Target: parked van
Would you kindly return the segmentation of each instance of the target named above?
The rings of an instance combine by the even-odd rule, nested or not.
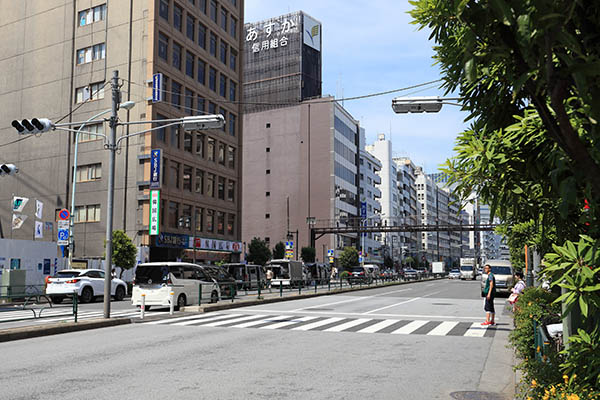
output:
[[[502,260],[488,260],[485,264],[489,264],[491,268],[491,272],[495,275],[496,289],[496,293],[502,292],[509,293],[513,285],[513,280],[514,272],[510,261]],[[484,295],[483,290],[487,279],[487,275],[484,271],[481,278],[481,290],[482,298]]]
[[[222,265],[234,278],[236,280],[238,289],[256,289],[259,285],[264,284],[265,276],[262,266],[249,264],[235,263],[231,263]]]
[[[365,264],[364,267],[366,274],[370,277],[370,281],[376,280],[380,279],[380,270],[379,266],[372,264]]]
[[[326,284],[330,279],[331,271],[330,267],[326,264],[314,263],[308,263],[304,265],[308,270],[310,274],[310,278],[311,282],[315,282],[315,281],[319,284]]]
[[[300,261],[281,259],[268,261],[266,269],[270,269],[274,272],[274,277],[271,281],[271,286],[289,286],[287,287],[302,285],[304,277],[303,274],[303,267]]]
[[[202,302],[217,302],[220,298],[220,291],[218,283],[208,275],[202,267],[194,264],[179,262],[155,262],[140,264],[136,267],[132,293],[132,305],[140,306],[142,302],[142,294],[145,294],[145,306],[147,311],[151,307],[170,307],[170,293],[174,292],[175,305],[176,309],[188,305],[198,304],[200,288],[202,285]]]

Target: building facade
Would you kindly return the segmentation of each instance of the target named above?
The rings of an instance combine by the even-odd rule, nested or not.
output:
[[[417,225],[421,224],[421,215],[417,197],[416,182],[416,176],[417,168],[410,158],[405,157],[393,158],[398,170],[397,179],[401,212],[403,217],[402,224]],[[400,232],[403,251],[403,256],[410,256],[416,259],[420,248],[421,240],[421,235],[417,232]]]
[[[363,225],[370,226],[381,223],[381,215],[382,211],[380,201],[382,193],[378,187],[381,183],[381,179],[378,174],[381,170],[382,166],[381,162],[374,156],[365,150],[365,132],[364,128],[360,128],[360,177],[361,221]],[[364,233],[361,239],[361,247],[364,257],[366,263],[383,263],[381,248],[381,233]]]
[[[241,99],[243,0],[151,0],[140,2],[109,2],[105,0],[51,2],[0,2],[4,14],[0,50],[0,65],[5,77],[0,100],[0,117],[5,121],[43,116],[55,122],[84,121],[111,108],[111,76],[118,69],[123,100],[137,103],[131,111],[120,110],[119,117],[122,122],[168,119],[200,114],[223,114],[227,122],[223,130],[185,132],[178,126],[160,129],[122,141],[116,160],[114,228],[124,230],[143,251],[142,261],[157,260],[194,259],[194,245],[198,248],[195,257],[197,261],[236,260],[241,252],[240,234],[242,109],[238,103]],[[0,127],[0,136],[12,139],[1,142],[7,162],[18,164],[19,174],[4,181],[0,197],[0,218],[6,227],[12,216],[8,206],[12,194],[44,201],[43,221],[53,224],[41,240],[56,239],[56,212],[70,205],[73,178],[77,183],[74,214],[75,259],[103,258],[106,218],[108,154],[101,135],[110,130],[105,122],[85,125],[80,136],[77,173],[72,174],[75,134],[57,131],[19,139],[14,131]],[[162,151],[160,178],[160,235],[149,236],[149,195],[151,149]],[[159,72],[162,76],[161,102],[150,102],[152,88],[148,83]],[[21,229],[11,231],[13,238],[31,238],[34,219],[29,209],[30,216]],[[156,123],[120,128],[117,137],[160,126]]]

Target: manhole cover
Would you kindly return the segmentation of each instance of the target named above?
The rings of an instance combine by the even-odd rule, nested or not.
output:
[[[475,391],[461,391],[459,392],[454,392],[449,395],[454,399],[459,400],[508,400],[504,395],[498,393]]]

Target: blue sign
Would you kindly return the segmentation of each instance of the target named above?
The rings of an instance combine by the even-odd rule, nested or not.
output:
[[[162,100],[162,85],[163,77],[162,73],[157,73],[153,75],[152,88],[152,100],[154,103],[163,101]]]
[[[367,203],[365,202],[361,202],[360,213],[362,214],[360,215],[363,219],[367,217]]]
[[[69,229],[59,229],[58,232],[58,240],[61,241],[68,241],[69,235]]]
[[[161,233],[156,236],[155,242],[156,246],[160,247],[183,248],[183,249],[190,248],[189,237],[188,235],[184,235],[167,233]]]
[[[161,149],[155,149],[151,151],[151,166],[150,189],[159,189],[161,186],[160,176],[161,168]]]

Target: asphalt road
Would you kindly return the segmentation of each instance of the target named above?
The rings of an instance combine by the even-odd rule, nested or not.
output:
[[[479,283],[442,280],[237,309],[217,313],[180,315],[156,321],[0,344],[5,361],[0,367],[0,399],[79,399],[83,398],[170,399],[364,399],[451,399],[451,393],[462,391],[510,392],[512,355],[505,346],[510,324],[509,317],[502,312],[505,299],[497,299],[499,327],[484,329],[478,324],[483,320],[483,302],[479,293]]]

